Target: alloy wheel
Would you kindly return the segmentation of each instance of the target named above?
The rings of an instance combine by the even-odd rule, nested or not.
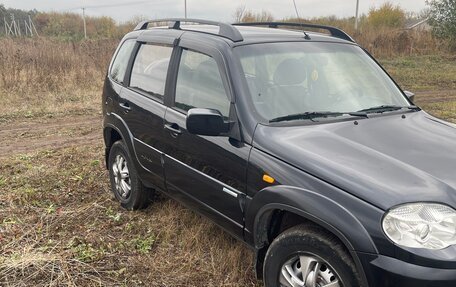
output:
[[[301,254],[300,256],[295,256],[283,264],[281,271],[279,282],[281,287],[342,287],[343,285],[333,268],[325,261],[313,255]]]
[[[118,154],[115,159],[112,165],[113,177],[114,175],[115,188],[117,192],[123,199],[127,199],[130,194],[131,190],[131,180],[127,163],[126,159],[122,155]]]

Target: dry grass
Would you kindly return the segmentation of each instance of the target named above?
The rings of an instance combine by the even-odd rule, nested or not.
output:
[[[145,211],[137,212],[126,212],[114,201],[108,189],[108,177],[102,165],[102,145],[69,148],[58,151],[44,151],[26,155],[19,155],[2,162],[0,171],[0,286],[113,286],[256,286],[252,265],[253,260],[251,252],[207,220],[171,200],[161,199]]]
[[[0,144],[9,145],[8,158],[0,158],[0,286],[260,286],[253,275],[253,253],[212,223],[173,201],[162,198],[145,211],[129,212],[121,209],[110,194],[107,174],[103,164],[100,124],[93,115],[100,114],[100,97],[104,72],[115,45],[113,42],[97,42],[65,43],[42,39],[33,41],[0,39],[0,136]],[[446,91],[424,92],[417,95],[417,102],[436,115],[456,122],[456,74],[453,56],[408,56],[399,58],[384,58],[387,69],[395,75],[401,85],[411,90],[446,89]],[[77,119],[87,119],[78,127],[70,124],[74,114],[80,114]],[[67,142],[76,138],[77,147],[68,147]],[[53,120],[65,123],[65,127],[52,126]],[[22,147],[11,148],[21,143]]]
[[[439,40],[432,36],[431,32],[427,31],[411,31],[398,29],[384,28],[377,29],[371,29],[359,32],[353,32],[354,39],[362,46],[366,48],[370,53],[377,57],[391,57],[417,55],[423,55],[439,53],[443,51],[447,52],[447,44],[444,42]]]
[[[452,100],[445,102],[425,102],[421,104],[420,105],[420,100],[418,100],[418,104],[425,110],[437,117],[451,122],[456,123],[456,92],[454,92],[453,95],[453,100]]]
[[[312,19],[308,22],[333,26],[342,29],[354,38],[357,43],[358,43],[376,57],[383,58],[389,57],[443,54],[450,53],[451,51],[449,43],[443,39],[436,38],[431,31],[421,30],[407,30],[407,29],[382,26],[377,27],[368,22],[366,17],[361,18],[358,31],[354,29],[354,19],[341,19],[328,17],[326,18],[320,18]],[[300,20],[291,18],[287,21],[299,22]]]
[[[18,39],[0,38],[0,93],[2,100],[0,107],[0,115],[2,119],[51,114],[61,114],[69,111],[79,113],[93,113],[98,112],[101,89],[106,68],[117,42],[112,40],[108,41],[64,42],[42,38],[38,39]]]

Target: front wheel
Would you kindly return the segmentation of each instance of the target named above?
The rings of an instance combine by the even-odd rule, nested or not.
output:
[[[117,141],[111,147],[109,155],[109,171],[111,187],[116,199],[120,202],[121,206],[129,210],[135,210],[147,207],[154,195],[154,190],[145,187],[139,178],[136,171],[127,149],[123,141]]]
[[[351,287],[360,286],[356,270],[354,263],[341,244],[336,238],[320,230],[316,227],[300,225],[287,230],[281,234],[273,241],[266,254],[264,266],[264,282],[266,287]]]

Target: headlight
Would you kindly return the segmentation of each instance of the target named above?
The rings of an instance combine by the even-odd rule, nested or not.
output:
[[[388,211],[385,215],[382,223],[383,229],[386,234],[392,241],[401,246],[413,248],[440,249],[456,244],[456,211],[446,205],[431,203],[412,203],[396,207]]]

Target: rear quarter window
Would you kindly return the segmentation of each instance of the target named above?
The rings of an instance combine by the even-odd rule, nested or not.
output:
[[[111,78],[116,82],[123,84],[125,75],[130,57],[136,42],[135,40],[126,40],[121,46],[118,52],[115,56],[115,58],[111,67],[110,74]]]
[[[130,87],[148,95],[150,95],[163,101],[167,72],[173,48],[169,46],[154,45],[148,44],[142,44],[136,57],[133,67],[130,80]]]

